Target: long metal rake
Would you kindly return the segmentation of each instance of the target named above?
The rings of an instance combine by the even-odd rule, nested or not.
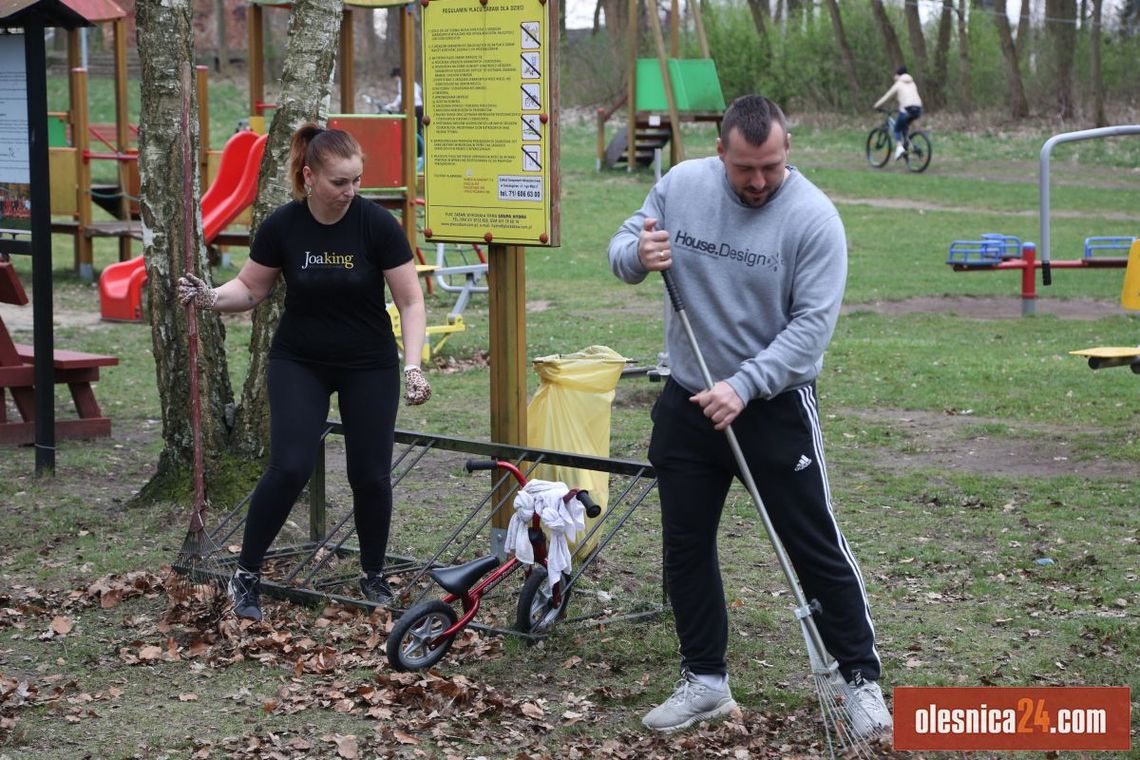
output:
[[[795,601],[794,614],[799,623],[808,653],[826,735],[829,754],[834,758],[837,747],[845,757],[872,758],[876,755],[871,747],[871,737],[857,735],[854,728],[863,709],[853,697],[853,690],[840,673],[838,663],[827,651],[814,620],[813,613],[821,608],[817,601],[808,602],[783,544],[772,523],[731,425],[725,432],[743,482],[756,508]],[[669,270],[661,270],[673,309],[680,322],[697,361],[707,390],[712,390],[714,382],[694,334],[679,291]],[[863,724],[868,723],[868,716],[862,714]]]

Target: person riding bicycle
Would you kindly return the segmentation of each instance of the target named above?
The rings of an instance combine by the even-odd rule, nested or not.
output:
[[[892,98],[897,100],[899,112],[895,120],[894,130],[897,143],[894,154],[895,159],[902,157],[907,150],[908,140],[908,126],[923,114],[922,101],[913,78],[908,72],[906,66],[900,66],[894,76],[894,84],[873,106],[877,109]]]

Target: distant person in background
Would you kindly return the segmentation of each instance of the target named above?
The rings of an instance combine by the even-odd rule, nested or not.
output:
[[[390,76],[395,80],[396,88],[396,94],[393,100],[383,106],[385,110],[395,113],[403,113],[404,107],[402,89],[402,71],[400,67],[393,67]],[[422,134],[423,104],[423,97],[421,85],[414,81],[414,107],[417,125],[417,134]]]
[[[906,66],[900,66],[894,76],[894,85],[875,103],[874,108],[878,108],[893,98],[897,101],[899,113],[896,118],[895,127],[896,147],[893,158],[898,159],[905,153],[908,140],[908,128],[910,123],[918,119],[923,113],[922,101],[913,78],[908,72]]]

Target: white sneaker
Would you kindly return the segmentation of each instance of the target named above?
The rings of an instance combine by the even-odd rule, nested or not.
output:
[[[853,732],[857,737],[866,738],[890,731],[893,726],[893,720],[890,712],[886,705],[880,688],[877,682],[864,680],[861,672],[856,671],[848,684],[849,690],[851,726]]]
[[[722,689],[715,688],[699,681],[687,669],[682,671],[682,677],[677,683],[676,690],[665,702],[652,710],[643,717],[642,722],[647,728],[666,733],[686,728],[700,721],[713,720],[725,717],[738,708],[727,685]]]
[[[906,151],[905,146],[901,143],[896,145],[894,152],[893,157],[896,160],[902,157]]]

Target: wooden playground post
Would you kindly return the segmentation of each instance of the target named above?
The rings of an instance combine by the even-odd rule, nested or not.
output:
[[[694,20],[694,24],[698,39],[698,42],[702,58],[711,58],[710,51],[704,28],[699,4],[699,0],[688,0],[689,8]]]
[[[669,115],[671,134],[670,157],[671,165],[676,165],[684,156],[680,118],[672,85],[662,30],[655,3],[651,3],[648,9],[648,15],[657,53]]]
[[[199,175],[203,194],[210,181],[209,162],[210,140],[208,89],[208,67],[199,64],[195,69],[195,80],[197,95],[199,130]]]
[[[350,7],[344,6],[342,10],[342,17],[339,36],[338,62],[340,70],[339,74],[340,106],[341,112],[347,114],[355,113],[354,78],[354,63],[353,16]]]
[[[261,5],[252,2],[247,5],[249,15],[247,23],[248,40],[248,67],[251,118],[263,116],[263,109],[265,84],[264,79],[264,43],[263,10]],[[254,124],[255,130],[262,134],[267,130],[263,122],[259,128]]]
[[[628,21],[626,39],[627,60],[626,75],[628,99],[627,104],[627,172],[633,172],[636,162],[637,84],[637,66],[638,44],[637,22],[638,0],[628,0]]]
[[[126,158],[130,140],[129,125],[127,81],[127,31],[125,17],[112,20],[113,40],[116,142],[116,164],[120,195],[119,200],[120,218],[128,222],[131,220],[131,167]],[[118,235],[119,253],[119,260],[124,261],[131,258],[132,239],[128,234]]]
[[[403,162],[403,173],[405,189],[402,200],[402,217],[410,248],[415,252],[417,244],[417,226],[415,222],[417,186],[416,176],[417,150],[417,135],[414,105],[415,83],[415,23],[412,15],[414,6],[409,3],[404,6],[400,14],[400,27],[399,25],[402,82],[401,91],[404,99]]]
[[[90,281],[93,277],[93,240],[87,233],[92,223],[91,174],[89,155],[89,126],[87,108],[88,97],[86,69],[80,67],[71,69],[71,90],[74,95],[72,102],[72,136],[76,154],[76,214],[78,225],[75,233],[74,250],[74,264],[82,280]]]
[[[525,247],[491,243],[488,248],[489,327],[490,407],[491,441],[524,446],[527,438],[525,306]],[[493,515],[492,528],[505,530],[509,526],[511,510],[503,509]],[[507,498],[514,484],[509,482],[494,492],[492,504],[496,505]]]

